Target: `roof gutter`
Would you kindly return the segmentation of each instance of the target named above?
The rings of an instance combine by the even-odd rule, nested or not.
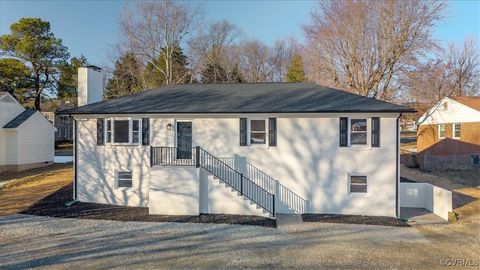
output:
[[[307,111],[303,112],[295,111],[263,111],[253,112],[249,111],[227,112],[141,112],[100,112],[96,111],[86,112],[59,112],[56,114],[63,115],[96,115],[100,114],[111,115],[130,115],[134,114],[153,115],[210,115],[229,114],[233,115],[244,114],[307,114],[330,113],[402,113],[415,113],[415,110],[403,110],[399,111],[393,110],[349,110],[326,110],[322,111]]]

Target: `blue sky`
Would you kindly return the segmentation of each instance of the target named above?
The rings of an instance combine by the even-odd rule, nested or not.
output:
[[[103,65],[108,63],[106,55],[110,45],[114,44],[118,39],[119,32],[118,25],[119,16],[125,1],[108,0],[44,1],[0,0],[0,34],[8,33],[10,24],[22,17],[39,17],[50,22],[53,31],[57,37],[61,38],[70,51],[72,56],[85,55],[92,64]],[[282,37],[293,36],[300,40],[304,40],[301,25],[309,22],[309,13],[316,6],[316,1],[212,1],[195,1],[203,6],[205,18],[212,21],[226,19],[240,27],[247,38],[258,38],[269,44]],[[448,17],[435,28],[434,37],[446,45],[450,41],[461,43],[466,36],[473,36],[478,42],[480,35],[480,1],[450,1],[448,5]]]

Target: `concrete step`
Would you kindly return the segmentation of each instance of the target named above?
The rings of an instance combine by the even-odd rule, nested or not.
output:
[[[303,220],[301,215],[299,214],[278,214],[277,212],[276,219],[277,227],[295,227],[300,225],[303,224]]]

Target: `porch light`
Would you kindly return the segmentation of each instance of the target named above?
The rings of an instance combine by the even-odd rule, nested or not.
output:
[[[173,124],[169,123],[167,125],[167,130],[172,130],[172,125]]]

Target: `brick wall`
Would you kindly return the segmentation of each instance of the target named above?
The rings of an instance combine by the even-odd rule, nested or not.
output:
[[[460,139],[453,139],[453,124],[445,124],[445,139],[438,139],[438,124],[426,125],[420,125],[417,131],[417,151],[420,153],[424,151],[428,151],[432,154],[439,155],[465,154],[478,153],[480,146],[480,122],[473,123],[462,123],[460,130]],[[440,145],[436,145],[440,143]]]
[[[434,170],[457,169],[467,169],[480,168],[480,164],[475,164],[472,159],[472,155],[457,155],[441,156],[426,154],[417,154],[415,160],[420,168],[423,170]],[[407,164],[404,165],[407,166]]]

